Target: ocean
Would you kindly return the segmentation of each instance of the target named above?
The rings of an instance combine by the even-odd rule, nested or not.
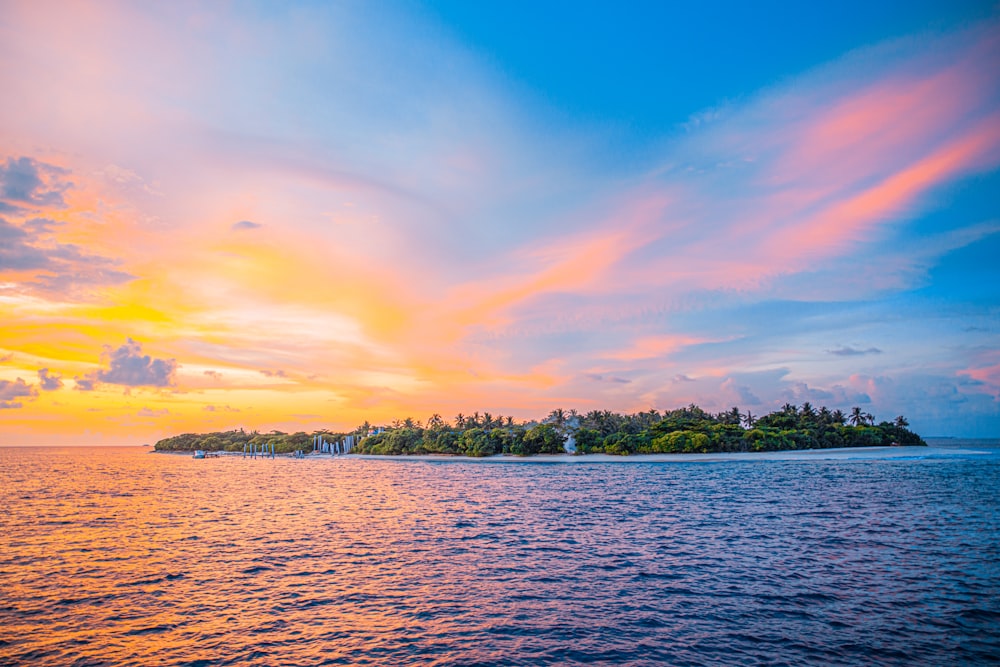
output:
[[[886,459],[879,456],[690,462],[519,463],[337,459],[204,459],[150,452],[142,448],[1,448],[0,457],[0,664],[7,665],[860,665],[971,665],[1000,663],[1000,442],[944,441],[918,456]]]

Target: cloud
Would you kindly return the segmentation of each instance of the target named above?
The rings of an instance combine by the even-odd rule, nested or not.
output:
[[[240,412],[241,410],[237,408],[234,408],[228,405],[222,406],[211,405],[207,405],[203,407],[203,411],[212,412]]]
[[[53,233],[57,227],[63,227],[64,223],[45,218],[32,218],[23,223],[22,228],[32,235],[39,236]]]
[[[23,404],[15,399],[25,397],[33,397],[37,396],[37,388],[28,384],[21,378],[17,378],[16,381],[0,380],[0,409],[12,409],[21,408]]]
[[[686,347],[697,345],[708,342],[707,340],[700,338],[683,335],[659,336],[643,337],[635,340],[630,349],[619,350],[607,354],[607,358],[628,361],[638,361],[672,355]]]
[[[14,354],[12,353],[8,353],[8,354],[1,356],[0,357],[0,363],[5,363],[10,361],[14,358]]]
[[[40,386],[43,391],[54,391],[59,389],[63,386],[63,382],[59,374],[50,374],[49,369],[47,368],[43,368],[38,371],[38,375],[40,380]]]
[[[596,382],[601,382],[617,384],[627,384],[631,383],[631,380],[624,378],[612,376],[608,376],[601,374],[589,373],[584,376]]]
[[[142,353],[141,344],[128,337],[127,342],[116,349],[106,346],[103,355],[108,361],[110,367],[88,373],[83,379],[73,378],[78,388],[85,391],[93,390],[95,383],[115,384],[130,387],[167,387],[175,385],[175,375],[178,364],[175,359],[155,359]]]
[[[147,407],[142,407],[136,414],[141,417],[158,417],[163,416],[169,414],[169,410],[165,408],[157,410],[153,410]]]
[[[102,170],[95,172],[95,175],[101,177],[110,183],[115,185],[120,189],[137,189],[149,195],[158,196],[162,196],[163,193],[156,189],[156,186],[147,183],[145,179],[133,170],[111,163]]]
[[[781,397],[785,402],[796,404],[807,402],[813,403],[824,404],[838,398],[834,392],[809,386],[806,382],[795,382],[788,388],[781,392]],[[855,395],[854,399],[847,399],[847,401],[866,403],[871,401],[866,395],[862,401],[860,395]],[[844,403],[843,396],[841,396],[838,404]]]
[[[247,230],[251,230],[260,228],[264,225],[247,220],[243,220],[232,224],[231,229],[235,231]]]
[[[65,208],[63,193],[73,185],[63,178],[69,172],[59,167],[41,162],[29,157],[22,157],[17,158],[9,157],[4,164],[0,165],[0,198],[10,206],[15,206],[11,202],[32,207]]]
[[[849,346],[844,346],[839,348],[826,351],[830,354],[838,356],[857,356],[877,354],[881,354],[882,350],[875,347],[870,347],[866,349],[862,349]]]
[[[131,185],[143,183],[143,179],[135,171],[113,164],[108,164],[105,168],[97,173],[109,180],[120,185]]]
[[[81,391],[95,391],[97,382],[95,378],[90,376],[78,377],[80,376],[74,376],[75,389]]]
[[[279,369],[274,371],[268,370],[267,369],[258,371],[262,374],[267,377],[272,377],[287,378],[288,374],[283,370]]]
[[[222,377],[222,373],[214,370],[204,370],[204,375],[208,376],[216,380],[220,380]]]
[[[762,403],[761,399],[753,392],[749,386],[739,384],[732,378],[728,378],[720,384],[720,389],[725,395],[734,397],[736,404],[756,406]]]
[[[32,245],[32,236],[19,227],[0,218],[0,271],[12,270],[18,271],[50,267],[50,260],[46,253]]]
[[[958,370],[958,375],[966,376],[976,383],[982,385],[983,389],[1000,401],[1000,350],[994,349],[978,350],[973,352],[970,367]]]
[[[17,215],[21,215],[27,212],[24,208],[12,205],[4,201],[0,200],[0,213],[10,214]]]
[[[84,251],[78,245],[57,243],[48,238],[56,224],[46,219],[34,219],[20,226],[0,218],[0,273],[13,272],[19,275],[17,284],[31,291],[38,291],[49,294],[54,293],[64,297],[85,292],[86,288],[122,284],[133,280],[134,276],[120,269],[119,261]],[[25,272],[33,273],[26,277],[21,274]]]

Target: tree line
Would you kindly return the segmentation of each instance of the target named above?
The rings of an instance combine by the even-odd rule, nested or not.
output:
[[[522,456],[562,453],[568,442],[574,445],[577,454],[601,453],[619,455],[665,453],[751,452],[895,445],[927,445],[918,435],[909,430],[905,416],[877,423],[872,415],[855,406],[849,414],[806,403],[800,406],[785,404],[781,409],[759,417],[734,407],[714,415],[695,405],[662,412],[655,410],[627,414],[596,410],[581,414],[574,410],[553,409],[543,421],[517,422],[513,417],[476,412],[470,415],[459,413],[451,422],[434,413],[425,423],[408,417],[377,429],[366,421],[348,434],[322,431],[287,434],[276,431],[264,434],[235,431],[205,434],[184,434],[156,442],[156,450],[241,451],[245,443],[261,444],[272,443],[279,454],[311,449],[313,436],[321,435],[331,442],[350,434],[363,436],[354,453],[385,455],[422,454],[448,454],[478,457],[506,454]]]

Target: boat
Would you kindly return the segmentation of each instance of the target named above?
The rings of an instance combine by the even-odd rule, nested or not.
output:
[[[198,459],[204,459],[206,456],[206,452],[203,450],[195,450],[193,457],[193,458]]]

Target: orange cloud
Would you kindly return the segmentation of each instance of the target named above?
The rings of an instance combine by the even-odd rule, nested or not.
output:
[[[662,234],[662,230],[656,228],[670,200],[666,196],[653,195],[633,198],[618,214],[610,218],[598,229],[522,249],[506,261],[499,276],[461,285],[452,292],[448,303],[471,304],[456,309],[455,322],[462,327],[475,325],[487,327],[505,324],[510,321],[509,309],[539,295],[562,292],[574,294],[607,292],[611,286],[607,283],[616,266],[626,257]]]

